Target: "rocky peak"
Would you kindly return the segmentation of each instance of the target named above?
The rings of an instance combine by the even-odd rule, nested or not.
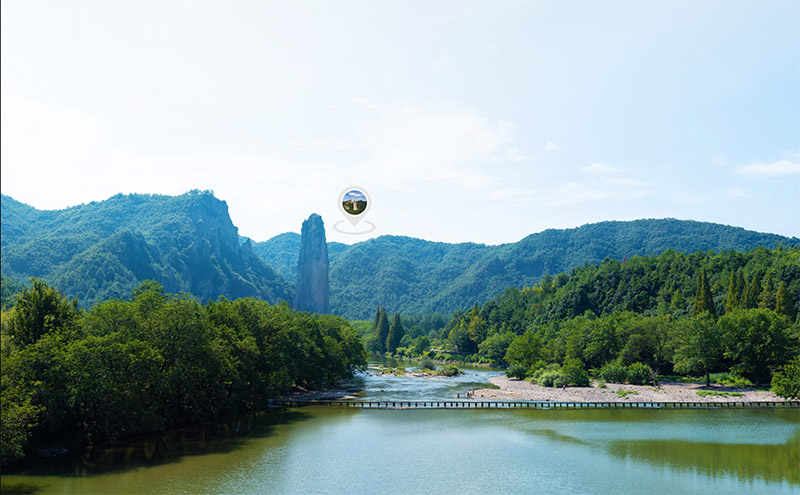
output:
[[[303,222],[301,233],[301,242],[298,263],[297,281],[294,305],[294,310],[307,311],[318,313],[330,313],[329,294],[329,263],[326,239],[323,220],[319,215],[313,214]]]

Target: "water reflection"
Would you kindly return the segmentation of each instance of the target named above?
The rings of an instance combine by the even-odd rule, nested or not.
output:
[[[241,448],[243,444],[252,439],[263,438],[274,435],[277,425],[287,425],[307,420],[314,417],[303,411],[274,411],[240,418],[230,422],[210,424],[144,437],[116,447],[95,447],[65,455],[10,467],[3,474],[20,474],[28,476],[58,476],[77,477],[125,471],[143,467],[148,467],[177,462],[187,456],[229,453]],[[20,486],[16,490],[33,490],[26,493],[35,493],[36,486]],[[8,493],[9,488],[4,482],[1,493]]]
[[[619,458],[643,461],[653,465],[669,467],[684,471],[699,473],[713,477],[721,475],[733,475],[741,481],[750,481],[761,480],[769,482],[780,482],[785,481],[793,485],[800,485],[800,431],[784,444],[776,445],[697,442],[682,440],[651,440],[619,441],[613,442],[608,452]]]

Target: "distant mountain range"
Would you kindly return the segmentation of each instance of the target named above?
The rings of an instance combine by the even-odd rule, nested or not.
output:
[[[530,235],[517,242],[493,246],[470,243],[451,244],[397,236],[384,236],[351,245],[329,243],[331,294],[331,307],[334,312],[353,319],[371,319],[377,305],[407,314],[430,312],[451,312],[484,302],[508,288],[534,285],[546,273],[556,275],[587,263],[600,263],[606,258],[622,259],[638,255],[658,254],[669,249],[683,252],[732,250],[743,251],[759,246],[800,245],[800,239],[755,232],[719,224],[671,219],[648,219],[632,221],[613,221],[590,224],[571,229],[552,229]],[[253,251],[275,267],[285,279],[295,280],[300,234],[284,233],[267,241],[253,244]]]
[[[209,192],[194,191],[180,196],[142,195],[117,195],[107,200],[54,211],[41,211],[2,195],[0,221],[2,252],[0,267],[3,276],[23,281],[32,276],[43,278],[86,306],[113,297],[127,297],[141,280],[153,279],[162,283],[168,292],[190,292],[202,300],[254,296],[272,302],[292,300],[300,245],[300,234],[286,233],[258,243],[240,237],[229,216],[226,203]],[[413,313],[432,312],[448,313],[486,301],[508,288],[534,284],[546,273],[554,275],[587,263],[598,263],[607,258],[622,259],[636,255],[657,254],[669,249],[684,252],[715,250],[747,250],[757,246],[800,245],[800,239],[749,231],[739,228],[703,222],[664,219],[595,223],[572,229],[550,230],[528,236],[518,242],[493,246],[470,243],[451,244],[397,236],[383,236],[351,245],[329,242],[331,312],[353,319],[371,319],[378,303],[391,312]]]

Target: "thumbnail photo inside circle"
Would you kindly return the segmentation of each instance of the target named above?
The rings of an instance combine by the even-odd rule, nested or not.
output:
[[[360,215],[366,210],[367,204],[367,200],[366,196],[363,192],[354,189],[349,191],[343,196],[342,201],[343,207],[346,212],[351,215]]]

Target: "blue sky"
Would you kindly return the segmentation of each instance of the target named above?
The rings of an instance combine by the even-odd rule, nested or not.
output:
[[[368,190],[372,201],[369,218],[378,228],[368,236],[398,234],[442,241],[511,242],[543,229],[571,227],[602,220],[670,217],[717,222],[767,232],[800,236],[800,28],[800,1],[517,1],[156,2],[10,1],[2,2],[2,193],[41,209],[54,209],[107,198],[119,192],[179,194],[192,189],[212,189],[227,205],[241,233],[261,241],[284,231],[298,231],[304,218],[317,211],[329,226],[342,219],[338,203],[342,189],[356,184]],[[364,239],[328,230],[328,239],[351,243]]]
[[[361,191],[357,190],[351,190],[347,192],[346,192],[342,199],[347,200],[366,201],[366,197],[365,196]]]

